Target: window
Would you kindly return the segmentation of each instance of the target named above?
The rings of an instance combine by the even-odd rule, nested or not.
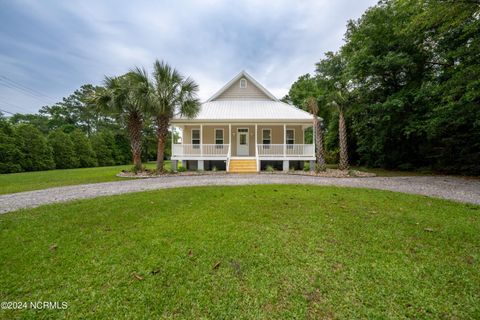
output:
[[[263,129],[262,132],[262,144],[271,144],[271,130],[269,129]]]
[[[191,141],[194,149],[199,149],[200,147],[200,130],[198,129],[192,129],[192,132]]]
[[[238,130],[237,128],[239,145],[246,146],[248,145],[248,132],[249,132],[248,128],[239,128]]]
[[[217,145],[216,148],[219,149],[223,148],[224,140],[224,133],[223,129],[215,129],[215,144]]]
[[[244,89],[245,88],[247,87],[247,83],[246,79],[241,79],[240,82],[240,88]]]
[[[295,133],[293,129],[287,129],[286,132],[286,145],[292,145],[287,147],[292,148],[293,148],[293,144],[295,143]]]

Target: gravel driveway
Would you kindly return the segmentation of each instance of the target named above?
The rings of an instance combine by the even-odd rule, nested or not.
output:
[[[140,179],[60,187],[4,195],[0,195],[0,214],[24,208],[31,208],[46,204],[73,200],[90,198],[150,190],[169,188],[195,186],[224,185],[275,184],[298,184],[327,185],[370,188],[430,196],[476,204],[480,204],[480,179],[443,176],[388,177],[360,178],[330,178],[296,175],[270,174],[238,175],[210,175],[163,177],[146,179]]]

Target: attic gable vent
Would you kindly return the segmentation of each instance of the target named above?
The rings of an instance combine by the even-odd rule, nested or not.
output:
[[[246,79],[241,79],[240,82],[240,88],[244,89],[245,88],[247,87],[247,83]]]

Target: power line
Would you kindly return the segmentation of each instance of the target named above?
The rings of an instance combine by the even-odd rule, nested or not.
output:
[[[11,112],[0,108],[0,111],[6,113],[11,114],[9,115],[13,115],[15,114]]]
[[[0,85],[2,85],[5,87],[7,87],[25,95],[27,95],[39,101],[44,104],[53,104],[56,102],[46,102],[48,101],[44,98],[40,96],[30,92],[20,87],[9,83],[0,78]]]
[[[46,102],[48,101],[44,99],[46,98],[39,97],[39,96],[22,89],[11,84],[4,82],[1,81],[4,79],[0,79],[0,85],[4,86],[24,95],[26,95],[37,100],[38,101],[44,104],[53,104],[50,102]]]
[[[38,95],[54,100],[56,100],[56,98],[54,98],[35,89],[29,87],[4,75],[0,75],[0,78],[3,78],[5,82],[6,81],[30,91]]]
[[[50,102],[48,102],[43,98],[37,96],[24,90],[22,90],[7,83],[3,83],[1,80],[3,79],[0,79],[0,85],[1,85],[8,88],[13,90],[23,95],[26,95],[30,97],[35,99],[43,104],[49,105],[47,104],[54,104]]]
[[[29,113],[32,111],[28,110],[25,108],[21,106],[11,103],[7,101],[6,101],[0,97],[0,103],[1,103],[8,106],[23,110]]]

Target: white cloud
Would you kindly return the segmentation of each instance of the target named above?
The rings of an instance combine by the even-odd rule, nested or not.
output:
[[[84,83],[100,84],[104,75],[117,75],[127,71],[134,66],[143,66],[150,70],[155,58],[165,60],[185,74],[194,78],[200,85],[200,97],[205,100],[241,70],[245,69],[277,96],[282,97],[299,75],[314,71],[314,65],[326,51],[336,51],[340,47],[347,19],[359,17],[367,7],[376,3],[372,0],[356,1],[343,0],[335,1],[320,0],[290,1],[222,1],[218,0],[198,1],[89,1],[50,2],[22,1],[6,9],[25,16],[23,25],[12,25],[0,18],[0,39],[1,56],[0,64],[8,76],[24,83],[26,75],[33,75],[27,84],[54,97],[67,95]],[[38,110],[39,105],[10,92],[7,97],[11,103],[21,103],[33,111]],[[21,49],[21,59],[14,59],[16,55]],[[6,16],[9,11],[2,10]],[[35,34],[35,43],[31,43]]]

